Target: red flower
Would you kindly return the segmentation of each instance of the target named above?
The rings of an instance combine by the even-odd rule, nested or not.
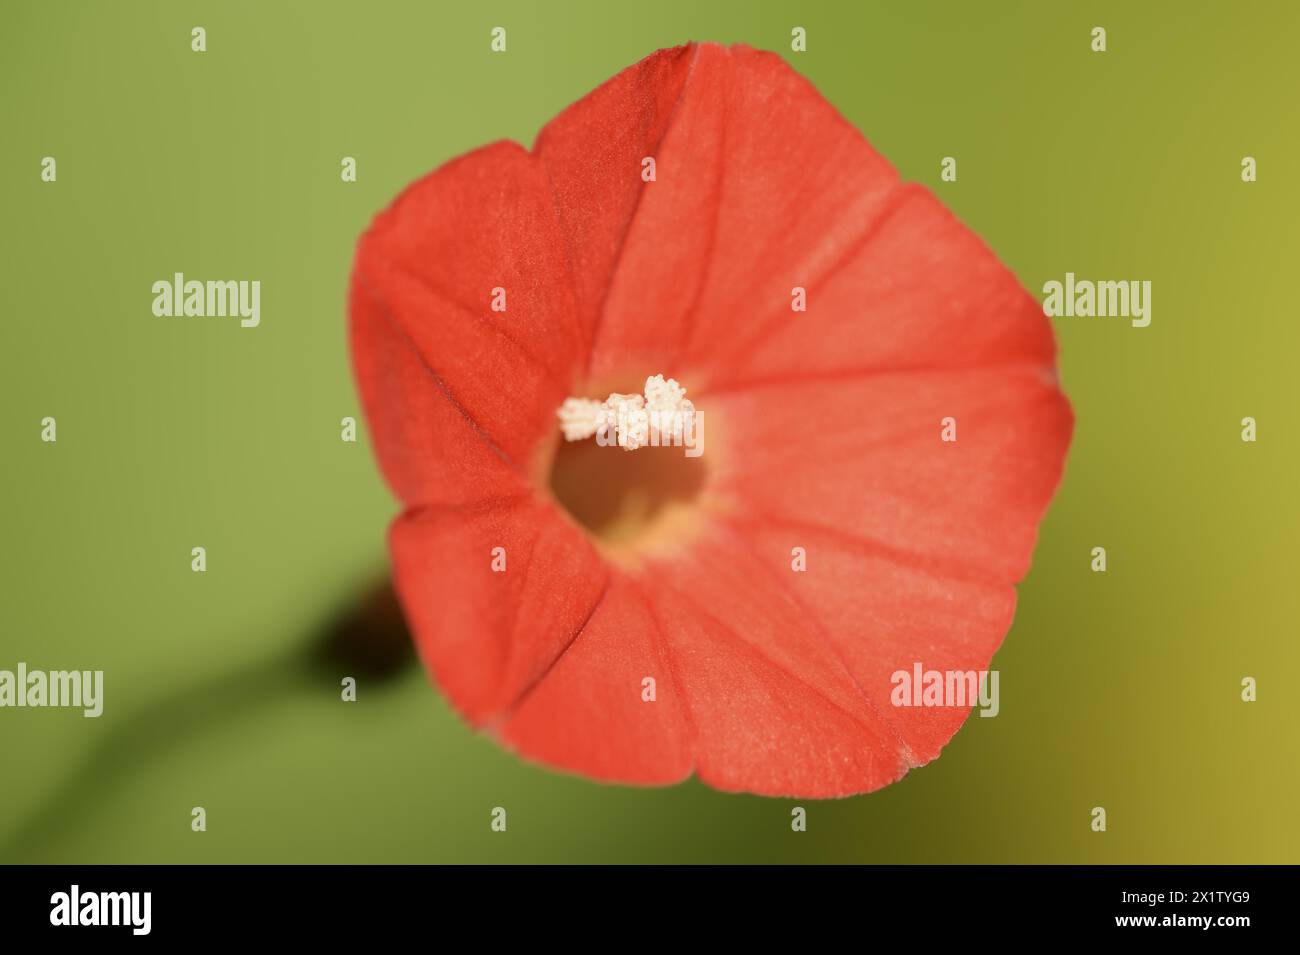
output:
[[[1008,628],[1040,519],[1059,480],[1073,420],[1055,379],[1053,333],[1038,304],[977,238],[922,186],[906,183],[811,86],[772,54],[706,44],[661,51],[619,74],[550,122],[531,151],[504,141],[458,158],[410,187],[374,223],[358,247],[350,304],[355,369],[380,466],[405,508],[390,532],[397,588],[424,661],[462,715],[530,759],[600,779],[663,785],[695,774],[718,789],[825,797],[875,790],[935,757],[969,714],[969,708],[891,706],[891,674],[902,669],[985,670]],[[632,391],[660,372],[682,382],[708,425],[706,453],[689,459],[677,448],[624,449],[561,443],[555,413],[566,397]],[[807,311],[791,310],[793,288],[806,288]],[[941,420],[951,417],[959,440],[940,441]],[[793,548],[804,548],[807,571],[792,570]]]

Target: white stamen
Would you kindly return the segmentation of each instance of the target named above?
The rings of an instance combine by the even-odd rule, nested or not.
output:
[[[651,425],[658,431],[661,441],[681,441],[686,424],[694,418],[695,410],[692,402],[684,398],[686,390],[673,379],[665,379],[661,374],[647,378],[645,385],[646,408],[651,418]]]
[[[590,399],[569,397],[556,412],[566,441],[584,440],[595,434],[603,416],[603,403]]]
[[[634,450],[649,443],[681,442],[684,431],[695,415],[693,403],[685,398],[685,389],[673,379],[656,375],[646,378],[644,395],[611,393],[603,403],[587,398],[567,398],[556,413],[565,439],[569,441],[585,440],[604,428],[616,435],[617,444],[627,450]]]
[[[605,416],[605,423],[613,427],[618,445],[628,450],[634,450],[646,443],[648,435],[648,416],[644,409],[644,398],[638,394],[626,394],[612,393],[604,402]]]

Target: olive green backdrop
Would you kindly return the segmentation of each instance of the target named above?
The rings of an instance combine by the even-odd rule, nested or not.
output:
[[[1300,862],[1297,672],[1298,319],[1293,284],[1300,247],[1298,11],[1280,4],[969,2],[313,3],[161,2],[5,4],[0,15],[0,510],[0,665],[106,670],[106,714],[92,721],[71,710],[0,710],[0,859],[11,861],[567,861]],[[355,705],[339,702],[337,676],[308,670],[303,649],[385,566],[384,530],[395,509],[365,444],[339,441],[339,418],[359,413],[347,359],[343,300],[356,235],[404,185],[457,154],[504,136],[528,143],[557,111],[653,49],[689,40],[739,41],[783,52],[905,175],[933,187],[1034,290],[1063,274],[1154,282],[1152,326],[1102,319],[1057,319],[1063,381],[1079,419],[1064,484],[1045,523],[1013,628],[1000,652],[1001,716],[969,721],[937,761],[876,795],[808,805],[808,832],[790,832],[790,801],[718,794],[694,782],[660,791],[600,785],[526,765],[465,728],[415,667],[388,682],[362,680]],[[262,327],[240,330],[232,319],[154,319],[150,283],[173,273],[262,280]],[[958,157],[959,182],[939,182],[939,160]],[[1089,572],[1089,550],[1108,547],[1109,572]],[[207,546],[208,573],[190,572],[190,547]],[[489,30],[508,28],[508,53],[489,52]],[[509,832],[489,832],[489,811],[508,808]],[[1240,181],[1242,156],[1258,157],[1259,182]],[[342,156],[357,157],[359,182],[340,182]],[[1108,28],[1108,53],[1089,51],[1094,25]],[[43,416],[58,418],[58,443],[40,442]],[[1239,440],[1244,415],[1259,420],[1258,443]],[[1259,680],[1258,702],[1240,701],[1241,677]],[[190,29],[206,27],[208,52],[190,52]],[[807,53],[789,51],[794,25],[808,29]],[[57,158],[58,182],[40,181],[41,157]],[[190,807],[206,807],[208,831],[190,831]],[[1109,831],[1092,833],[1089,812],[1106,806]]]

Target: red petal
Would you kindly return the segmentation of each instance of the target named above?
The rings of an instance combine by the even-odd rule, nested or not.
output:
[[[648,604],[660,595],[642,593],[626,576],[616,573],[579,638],[573,640],[543,680],[537,682],[502,730],[502,740],[532,759],[601,779],[642,784],[662,784],[680,781],[691,773],[694,732],[688,706],[665,636],[655,624]],[[647,676],[654,680],[654,701],[643,700],[643,682]]]
[[[422,657],[457,708],[476,724],[500,724],[539,681],[545,679],[571,642],[582,634],[607,585],[608,571],[586,539],[552,506],[526,494],[487,501],[472,507],[422,508],[406,512],[394,525],[390,536],[397,588]],[[493,571],[494,548],[504,548],[505,571]]]
[[[868,230],[885,207],[898,178],[890,165],[803,79],[774,54],[738,47],[696,46],[690,71],[657,151],[657,181],[642,185],[633,162],[619,187],[640,192],[640,202],[626,232],[597,335],[591,370],[596,375],[616,374],[632,363],[673,375],[681,368],[697,369],[688,379],[698,388],[711,360],[725,355],[769,309],[789,308],[791,286],[810,283]],[[594,96],[582,102],[585,133],[627,125],[616,101]]]
[[[1016,583],[1026,572],[1037,526],[1058,483],[1072,427],[1070,409],[1050,377],[1035,367],[1012,366],[965,371],[885,373],[757,386],[710,396],[704,409],[716,422],[712,436],[718,493],[731,497],[739,514],[771,525],[828,530],[876,548],[880,553],[933,572],[1001,584]],[[941,442],[942,421],[955,418],[957,441]]]
[[[921,765],[935,758],[971,713],[969,707],[894,707],[891,700],[894,672],[912,673],[915,662],[930,671],[985,671],[1011,623],[1015,605],[1014,587],[954,577],[921,566],[835,531],[788,527],[756,520],[739,523],[737,531],[758,562],[768,565],[803,609],[808,623],[819,631],[906,748],[910,765]],[[809,569],[799,574],[790,570],[791,546],[805,547]]]
[[[611,276],[619,264],[631,226],[645,192],[641,178],[642,158],[657,154],[680,99],[687,74],[700,48],[690,46],[661,50],[615,76],[552,120],[539,134],[534,150],[545,166],[553,191],[555,210],[564,234],[564,246],[571,264],[579,313],[589,340],[605,304]]]
[[[415,431],[404,417],[431,415],[442,421],[456,416],[428,410],[430,404],[449,405],[469,423],[471,435],[517,472],[526,471],[540,441],[555,431],[555,409],[570,392],[586,346],[574,310],[568,268],[544,170],[535,158],[515,144],[499,143],[458,159],[410,187],[373,225],[359,245],[354,276],[353,341],[357,357],[357,374],[379,455],[395,491],[410,505],[444,498],[446,492],[428,485],[433,476],[445,482],[449,463],[462,481],[475,479],[454,465],[464,455],[483,460],[481,449],[463,448],[464,428],[430,432]],[[391,359],[412,368],[397,382],[387,380]],[[506,289],[506,312],[491,311],[493,288]]]
[[[465,503],[522,492],[527,486],[521,474],[490,437],[447,391],[443,381],[425,360],[392,313],[366,290],[360,281],[354,280],[350,296],[352,355],[376,455],[391,487],[401,500],[411,502]]]
[[[718,527],[681,559],[654,565],[643,582],[667,642],[698,734],[694,745],[699,778],[717,788],[771,795],[829,797],[874,790],[899,778],[912,762],[910,753],[874,700],[866,695],[835,649],[782,582],[777,569],[763,566],[737,535]]]
[[[729,353],[725,368],[713,377],[714,387],[727,388],[743,382],[793,380],[850,373],[959,368],[1028,361],[1050,369],[1055,351],[1053,334],[1040,306],[976,236],[923,187],[910,183],[895,190],[870,228],[825,269],[806,278],[807,312],[793,313],[788,296],[752,319],[754,329]]]

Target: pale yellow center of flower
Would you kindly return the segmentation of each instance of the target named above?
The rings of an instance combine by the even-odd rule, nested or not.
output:
[[[607,557],[626,566],[637,566],[647,557],[669,555],[699,528],[701,503],[706,483],[706,455],[688,448],[694,441],[702,451],[702,427],[693,404],[685,398],[686,390],[673,379],[657,374],[646,379],[641,393],[609,392],[607,398],[569,397],[556,412],[563,440],[551,446],[545,481],[555,499]],[[639,450],[637,455],[619,451]]]

